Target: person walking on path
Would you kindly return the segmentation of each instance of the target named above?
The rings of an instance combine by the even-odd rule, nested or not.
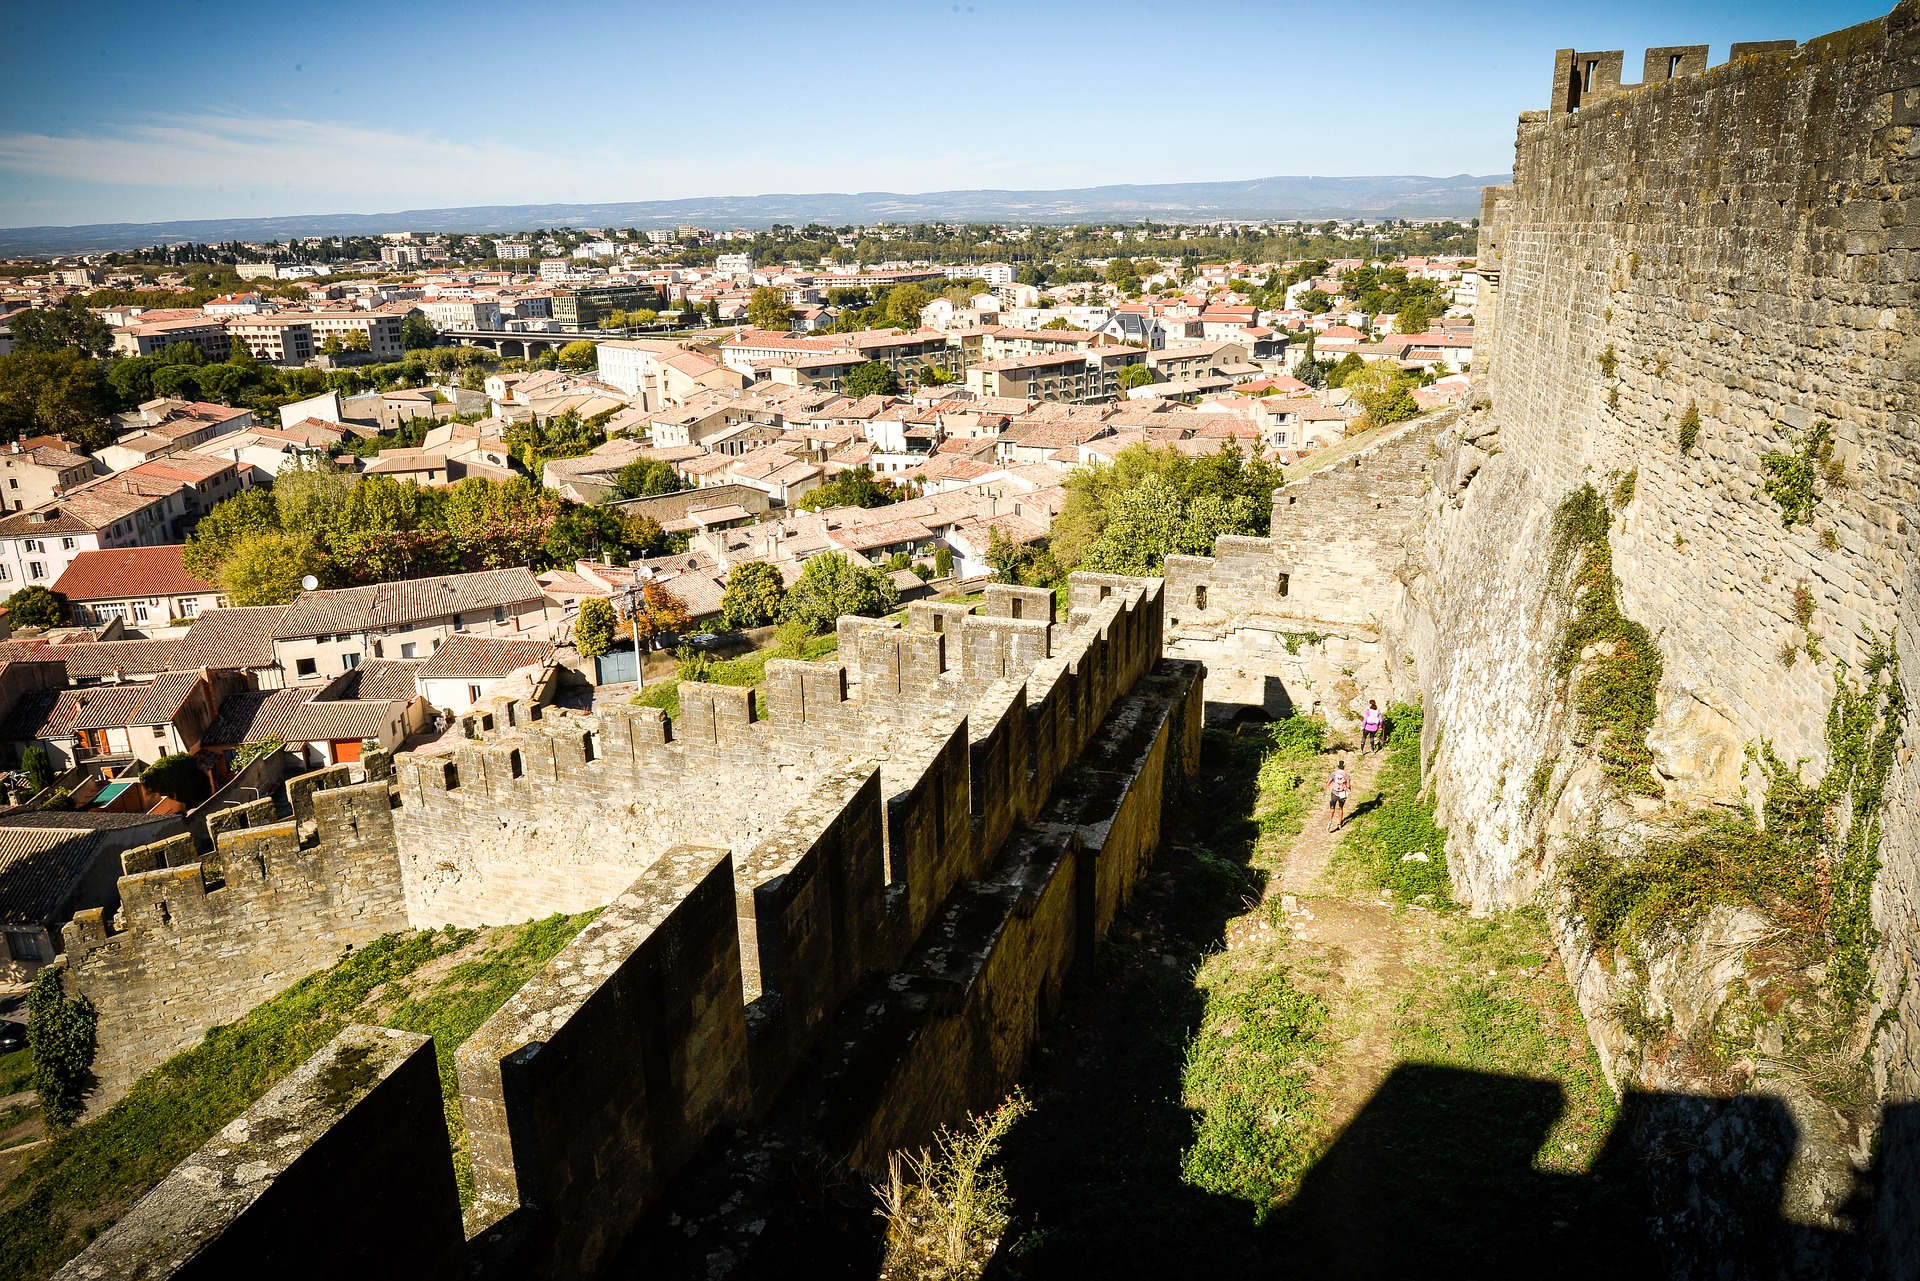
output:
[[[1361,751],[1364,756],[1369,750],[1378,751],[1382,747],[1384,718],[1383,714],[1378,708],[1376,700],[1369,699],[1368,707],[1363,715],[1363,741]]]
[[[1351,788],[1351,777],[1346,768],[1344,760],[1340,760],[1330,779],[1329,804],[1329,832],[1334,832],[1344,826],[1345,808]]]

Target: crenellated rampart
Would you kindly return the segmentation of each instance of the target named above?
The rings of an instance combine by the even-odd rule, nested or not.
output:
[[[311,821],[220,833],[222,868],[334,859],[338,881],[359,851],[384,855],[386,909],[420,926],[510,919],[606,904],[595,920],[459,1049],[459,1085],[478,1198],[468,1215],[469,1262],[483,1273],[576,1277],[606,1271],[620,1252],[651,1251],[643,1220],[664,1203],[698,1216],[739,1210],[702,1203],[702,1189],[733,1160],[719,1133],[805,1146],[819,1160],[879,1169],[889,1149],[919,1141],[1005,1089],[1043,1028],[1070,963],[1094,949],[1157,847],[1162,804],[1197,766],[1202,669],[1160,660],[1161,582],[1076,574],[1065,620],[1056,619],[1052,592],[1013,588],[991,591],[980,615],[950,606],[919,607],[901,624],[843,619],[836,661],[770,663],[765,714],[751,689],[682,684],[679,717],[631,706],[582,715],[506,699],[475,709],[454,752],[396,757],[393,805],[385,782],[313,792]],[[146,877],[205,877],[186,847],[152,849]],[[344,1134],[360,1128],[356,1107],[333,1122]],[[139,883],[129,902],[149,905],[159,891]],[[416,1243],[429,1258],[460,1243]],[[692,1160],[708,1177],[675,1177]]]
[[[118,1099],[142,1072],[200,1039],[208,1028],[233,1020],[305,975],[334,963],[349,949],[407,925],[398,865],[393,856],[393,807],[386,782],[337,787],[344,774],[324,774],[302,790],[309,822],[267,822],[261,826],[230,826],[272,819],[271,801],[224,812],[215,850],[203,856],[187,833],[123,853],[117,917],[94,908],[77,913],[64,932],[68,992],[93,1000],[102,1029],[90,1107],[96,1110]]]

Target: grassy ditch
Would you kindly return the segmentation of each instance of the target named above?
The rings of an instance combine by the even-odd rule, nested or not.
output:
[[[810,639],[800,653],[782,653],[776,645],[734,659],[708,663],[695,674],[698,680],[712,684],[753,687],[761,692],[757,702],[760,718],[765,719],[764,694],[766,683],[766,665],[771,659],[787,657],[815,660],[837,652],[838,636],[831,634]],[[671,719],[680,716],[678,689],[683,680],[695,677],[676,676],[651,682],[633,698],[635,705],[661,708]]]
[[[1611,517],[1604,497],[1589,483],[1569,496],[1555,513],[1552,573],[1555,580],[1571,574],[1566,591],[1572,611],[1555,661],[1562,680],[1577,676],[1572,699],[1582,737],[1591,737],[1606,776],[1625,793],[1658,797],[1664,794],[1652,770],[1653,755],[1646,742],[1657,711],[1655,696],[1663,674],[1663,660],[1649,630],[1620,613],[1609,538]]]
[[[1349,830],[1334,854],[1333,866],[1343,879],[1390,890],[1398,900],[1444,905],[1452,902],[1445,848],[1447,832],[1434,822],[1435,797],[1422,797],[1420,770],[1423,713],[1417,705],[1396,704],[1388,710],[1387,758],[1376,779],[1376,796],[1357,805]]]
[[[1290,1192],[1319,1153],[1321,1124],[1312,1071],[1328,1049],[1329,1008],[1322,998],[1298,987],[1276,948],[1274,954],[1251,957],[1222,953],[1201,970],[1197,982],[1206,999],[1204,1020],[1188,1051],[1182,1089],[1195,1117],[1194,1140],[1183,1157],[1183,1174],[1190,1184],[1209,1193],[1241,1199],[1253,1205],[1256,1222],[1263,1221],[1278,1199]]]
[[[387,935],[353,952],[331,968],[308,977],[142,1076],[120,1102],[91,1121],[64,1131],[0,1191],[0,1277],[46,1277],[112,1223],[179,1163],[353,1021],[434,1035],[463,1204],[473,1195],[453,1068],[453,1050],[592,918],[590,913],[483,931],[451,929]]]

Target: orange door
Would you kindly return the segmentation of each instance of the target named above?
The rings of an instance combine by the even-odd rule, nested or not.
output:
[[[355,740],[337,741],[332,744],[334,751],[336,763],[359,762],[362,758],[362,740]]]

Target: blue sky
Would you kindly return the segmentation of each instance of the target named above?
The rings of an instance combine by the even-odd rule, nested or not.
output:
[[[844,3],[585,3],[239,4],[218,0],[138,5],[0,0],[10,66],[0,81],[0,226],[394,210],[479,204],[630,200],[770,192],[1086,186],[1106,183],[1223,180],[1282,174],[1497,173],[1509,167],[1516,113],[1546,106],[1553,50],[1625,48],[1631,76],[1644,46],[1708,42],[1716,64],[1733,40],[1811,37],[1886,13],[1892,0],[1718,3],[1264,3],[1137,0]]]

